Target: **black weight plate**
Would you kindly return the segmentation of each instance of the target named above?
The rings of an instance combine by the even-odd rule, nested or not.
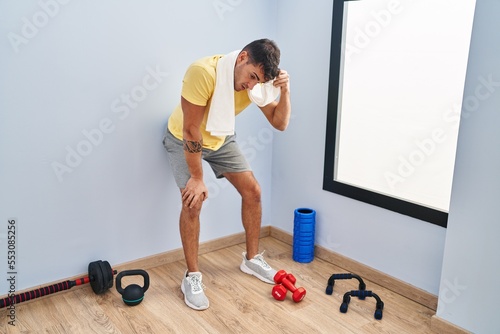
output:
[[[109,272],[107,267],[105,263],[107,261],[101,261],[101,262],[99,265],[101,266],[102,278],[102,287],[103,291],[101,292],[104,292],[109,289],[109,283],[111,274]]]
[[[108,261],[103,261],[103,265],[105,269],[106,270],[104,271],[108,273],[108,277],[107,284],[105,284],[106,288],[109,289],[113,287],[113,281],[114,283],[113,277],[114,275],[113,270],[111,266]]]
[[[102,279],[102,284],[100,293],[104,293],[107,289],[106,287],[108,280],[108,276],[109,276],[105,269],[105,267],[102,261],[101,262],[100,260],[99,265],[101,271]]]
[[[113,277],[112,277],[110,272],[107,269],[107,267],[105,263],[107,261],[101,261],[100,260],[99,265],[101,269],[102,281],[101,292],[99,293],[103,293],[107,291],[108,291],[110,281],[113,282]]]
[[[99,294],[103,293],[105,291],[104,286],[104,280],[103,271],[101,265],[102,261],[98,260],[100,261],[96,261],[89,263],[89,269],[88,267],[90,282],[90,284],[94,292],[94,293]]]

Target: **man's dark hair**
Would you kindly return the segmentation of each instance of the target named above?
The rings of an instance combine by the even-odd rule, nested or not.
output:
[[[260,39],[252,42],[245,46],[242,51],[247,51],[249,55],[249,63],[253,65],[262,66],[264,74],[264,80],[267,81],[271,80],[278,76],[279,72],[278,66],[280,61],[280,50],[275,42],[271,40],[267,39]]]

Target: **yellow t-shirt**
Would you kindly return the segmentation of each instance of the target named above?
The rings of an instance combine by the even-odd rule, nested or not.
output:
[[[200,130],[203,138],[203,147],[213,150],[219,149],[224,144],[225,136],[213,136],[205,130],[212,97],[215,89],[216,68],[218,60],[224,55],[216,55],[214,56],[206,57],[198,60],[189,66],[184,76],[181,95],[189,102],[199,106],[206,106],[203,120],[200,126]],[[183,114],[180,102],[171,115],[168,122],[168,128],[175,137],[181,140],[183,139]],[[235,116],[242,111],[251,103],[246,90],[234,92],[235,100]]]

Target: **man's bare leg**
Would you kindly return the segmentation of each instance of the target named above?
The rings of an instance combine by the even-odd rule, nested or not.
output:
[[[199,272],[198,260],[199,242],[200,226],[200,222],[199,218],[201,210],[202,204],[200,203],[192,208],[187,207],[183,205],[180,214],[179,226],[183,249],[188,272]]]
[[[252,172],[240,172],[238,173],[227,173],[224,175],[240,194],[242,198],[242,221],[245,231],[246,239],[247,259],[251,259],[258,254],[262,214],[261,199],[261,189]]]

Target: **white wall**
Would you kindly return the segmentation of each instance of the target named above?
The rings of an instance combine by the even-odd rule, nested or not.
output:
[[[98,1],[39,0],[18,2],[0,1],[0,214],[0,268],[6,268],[6,242],[8,218],[17,218],[17,290],[23,289],[86,272],[88,263],[98,259],[107,260],[113,265],[181,247],[178,230],[179,196],[161,140],[168,115],[179,101],[182,77],[189,63],[203,56],[232,51],[259,37],[275,38],[275,2],[263,1],[134,1],[130,0]],[[211,197],[202,216],[201,240],[206,241],[242,231],[239,199],[225,182],[216,181],[208,169],[205,175]],[[238,137],[263,186],[265,204],[270,202],[270,180],[272,132],[258,109],[250,108],[241,116]],[[269,224],[269,207],[264,208],[264,226]],[[0,291],[6,292],[7,281],[1,280]]]
[[[293,210],[298,207],[310,207],[317,211],[316,240],[317,244],[384,272],[434,294],[438,293],[445,235],[446,229],[383,209],[322,190],[326,120],[327,112],[332,10],[332,2],[327,0],[309,2],[308,1],[279,1],[279,15],[278,36],[284,57],[283,69],[290,63],[293,115],[291,123],[286,133],[276,137],[273,149],[272,202],[272,221],[274,225],[288,232],[293,233]]]
[[[477,0],[466,84],[464,94],[464,103],[470,106],[471,111],[463,114],[460,126],[457,155],[445,248],[437,316],[456,324],[475,333],[500,333],[500,326],[498,319],[498,299],[496,295],[500,274],[500,244],[498,240],[500,233],[500,211],[499,207],[500,189],[500,135],[498,128],[500,121],[500,43],[500,24],[497,19],[500,8],[500,2],[492,0]]]

